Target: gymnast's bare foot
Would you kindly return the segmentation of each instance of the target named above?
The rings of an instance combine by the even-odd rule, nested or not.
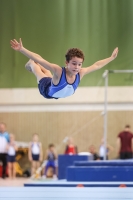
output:
[[[32,72],[32,68],[31,65],[34,61],[30,59],[26,64],[25,67],[28,71]]]

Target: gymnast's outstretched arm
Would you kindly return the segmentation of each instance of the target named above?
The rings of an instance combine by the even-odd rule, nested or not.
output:
[[[85,75],[91,72],[99,69],[103,67],[108,64],[108,63],[112,61],[117,57],[118,52],[118,48],[119,47],[115,48],[111,56],[110,57],[96,62],[92,65],[88,67],[84,68],[82,68],[80,74],[81,78]]]
[[[61,67],[55,64],[49,62],[44,59],[39,55],[32,52],[23,47],[22,41],[20,37],[19,41],[18,43],[15,39],[10,41],[11,47],[15,50],[20,52],[26,56],[27,57],[33,60],[41,65],[48,70],[52,71],[54,74],[58,76],[60,74],[61,68]]]

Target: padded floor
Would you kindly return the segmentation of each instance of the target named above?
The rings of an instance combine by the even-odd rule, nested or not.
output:
[[[0,199],[3,200],[50,200],[89,200],[87,199],[96,200],[133,200],[133,188],[86,188],[88,187],[81,188],[75,187],[67,188],[69,187],[64,188],[60,187],[56,188],[52,187],[17,187],[11,188],[1,187],[0,190]]]
[[[79,186],[90,187],[118,187],[122,186],[131,187],[133,188],[133,182],[72,182],[68,182],[65,180],[59,180],[55,181],[53,180],[49,180],[45,179],[47,180],[32,180],[24,184],[25,187],[75,187]]]

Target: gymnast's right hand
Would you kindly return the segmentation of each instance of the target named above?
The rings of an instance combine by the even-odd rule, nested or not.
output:
[[[10,41],[11,47],[12,48],[17,51],[20,51],[22,48],[23,47],[21,38],[20,38],[18,43],[17,40],[14,39]]]

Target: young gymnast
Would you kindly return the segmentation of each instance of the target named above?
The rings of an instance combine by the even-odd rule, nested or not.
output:
[[[104,141],[104,137],[103,139],[102,137],[101,142],[99,149],[99,154],[100,160],[104,160],[104,156],[106,153],[106,160],[110,159],[109,158],[109,156],[110,152],[114,150],[114,149],[111,145],[107,143],[106,145],[106,149],[105,151]]]
[[[32,176],[39,167],[40,167],[40,162],[41,162],[43,158],[42,145],[40,141],[39,143],[39,139],[38,134],[34,134],[33,137],[32,142],[30,142],[29,147],[29,154],[28,152],[29,159],[31,162],[32,167],[31,168],[31,174]]]
[[[14,39],[10,41],[11,47],[15,50],[20,52],[29,58],[30,58],[29,62],[25,65],[26,69],[33,73],[36,77],[37,78],[38,86],[40,92],[45,98],[49,99],[53,98],[55,99],[67,97],[71,95],[73,95],[79,84],[82,78],[87,74],[91,72],[99,69],[103,67],[116,58],[118,53],[118,48],[115,49],[110,57],[106,58],[106,59],[95,62],[94,64],[88,67],[84,68],[82,68],[82,64],[84,60],[84,55],[82,51],[80,49],[76,48],[72,48],[68,50],[65,56],[66,58],[66,67],[61,68],[61,67],[56,64],[51,63],[45,60],[40,56],[30,51],[23,47],[22,42],[20,37],[19,43]]]
[[[69,155],[73,155],[78,154],[78,151],[77,146],[74,145],[74,142],[72,137],[71,136],[68,140],[68,143],[65,150],[65,154]]]
[[[15,156],[16,158],[16,152],[18,148],[17,147],[15,143],[15,136],[12,134],[10,134],[10,141],[7,146],[7,156],[8,170],[8,174],[9,178],[13,178],[13,180],[16,176],[16,171],[15,166],[16,160]]]
[[[46,152],[46,158],[44,172],[43,178],[46,178],[48,169],[50,167],[54,168],[53,169],[53,178],[56,179],[57,179],[57,155],[54,144],[50,144],[47,151]]]

